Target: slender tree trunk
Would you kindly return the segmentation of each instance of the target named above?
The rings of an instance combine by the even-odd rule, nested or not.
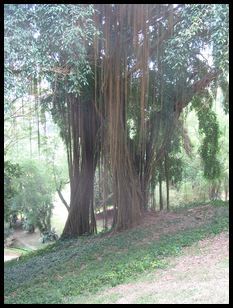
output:
[[[104,220],[104,229],[106,230],[108,226],[108,219],[107,214],[108,216],[106,204],[107,200],[107,172],[106,167],[104,164],[103,177],[103,194],[104,202],[103,206]]]
[[[93,186],[93,191],[91,203],[91,216],[90,231],[91,234],[96,233],[97,233],[97,226],[96,221],[94,209],[95,207],[94,203],[95,205],[94,190],[94,184]]]
[[[224,182],[224,186],[225,200],[226,202],[228,200],[229,186],[229,180],[228,176],[225,176]]]
[[[150,188],[150,192],[151,190],[150,195],[150,202],[151,200],[150,206],[151,210],[155,211],[155,194],[154,196],[155,192],[154,190],[155,190],[153,186],[151,184]]]
[[[156,210],[156,184],[153,191],[153,208],[155,212]]]
[[[170,208],[169,201],[169,172],[168,161],[168,157],[166,153],[165,155],[165,170],[166,186],[167,204],[167,210],[168,212]]]
[[[225,189],[225,201],[229,200],[228,199],[228,190]]]
[[[162,188],[162,178],[160,174],[159,176],[159,197],[160,207],[160,211],[164,210],[163,209],[163,203]]]
[[[63,194],[62,193],[60,188],[57,188],[57,192],[62,202],[65,206],[68,212],[69,212],[70,208],[68,204],[64,198]]]

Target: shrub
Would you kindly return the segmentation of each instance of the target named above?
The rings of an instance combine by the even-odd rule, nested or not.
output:
[[[22,166],[23,173],[20,177],[15,180],[16,183],[20,188],[18,195],[15,198],[15,204],[17,204],[17,210],[24,214],[25,219],[24,224],[24,229],[30,232],[34,232],[35,228],[39,229],[41,233],[51,229],[51,219],[53,202],[52,198],[55,192],[55,188],[53,180],[48,168],[43,162],[29,161],[24,162],[21,166]]]
[[[51,229],[53,230],[49,230],[42,233],[42,237],[41,239],[42,243],[44,243],[58,240],[58,236],[55,230],[56,229]]]

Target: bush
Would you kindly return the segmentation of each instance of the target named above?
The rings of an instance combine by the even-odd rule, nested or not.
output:
[[[23,229],[28,232],[30,233],[34,233],[35,232],[35,228],[34,224],[33,224],[29,221],[27,220],[29,219],[25,219],[23,223]]]
[[[10,224],[5,222],[4,223],[4,240],[5,240],[13,234],[13,230],[14,229],[10,228]]]
[[[20,165],[18,164],[13,163],[9,161],[5,161],[4,164],[4,219],[6,222],[10,222],[13,218],[14,221],[15,215],[17,218],[14,199],[18,195],[19,191],[19,187],[16,184],[16,179],[17,179],[22,175],[22,171]]]
[[[15,204],[17,204],[17,210],[21,212],[25,218],[24,225],[24,229],[30,232],[34,232],[35,228],[37,228],[42,232],[50,230],[51,226],[51,219],[53,202],[52,198],[56,190],[54,184],[52,176],[49,171],[48,166],[42,162],[30,161],[30,160],[21,164],[23,173],[20,177],[15,180],[16,183],[20,188],[18,195],[15,198]]]
[[[58,240],[58,236],[55,230],[56,229],[51,229],[53,230],[46,231],[42,233],[42,235],[41,242],[44,243],[50,242]]]

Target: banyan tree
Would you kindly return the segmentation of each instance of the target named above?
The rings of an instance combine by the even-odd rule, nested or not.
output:
[[[152,177],[161,160],[165,157],[174,134],[180,124],[180,118],[183,111],[189,104],[198,110],[203,104],[205,113],[211,112],[212,102],[216,87],[221,86],[227,94],[228,50],[228,10],[226,5],[192,4],[188,5],[156,4],[110,4],[82,5],[41,5],[23,7],[31,16],[35,31],[39,33],[33,45],[41,59],[36,65],[37,69],[36,74],[49,82],[52,92],[42,99],[40,103],[47,106],[60,128],[62,138],[66,146],[69,170],[71,194],[69,215],[63,231],[62,237],[94,233],[96,229],[94,209],[94,181],[96,170],[101,165],[109,176],[109,180],[112,184],[112,191],[114,210],[113,229],[118,230],[126,229],[138,223],[143,212],[147,209],[150,195],[149,190]],[[212,54],[212,64],[206,58],[206,51]],[[228,108],[227,96],[224,105]],[[214,158],[215,154],[213,150],[210,157]],[[216,121],[213,116],[210,121]]]

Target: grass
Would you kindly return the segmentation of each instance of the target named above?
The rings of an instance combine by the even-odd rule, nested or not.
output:
[[[98,292],[119,284],[132,281],[143,273],[159,268],[164,268],[168,266],[167,257],[177,255],[181,253],[183,247],[191,245],[200,240],[228,229],[229,223],[229,216],[227,204],[219,204],[214,203],[213,208],[216,212],[214,217],[201,226],[197,226],[161,237],[160,240],[153,240],[153,225],[142,228],[137,228],[116,234],[111,237],[102,235],[90,236],[83,236],[76,240],[69,240],[62,242],[58,242],[48,246],[44,249],[22,256],[22,260],[18,261],[13,260],[5,263],[5,303],[30,303],[34,304],[81,303],[81,300]],[[143,239],[148,239],[148,241],[143,241]]]
[[[6,248],[4,248],[4,252],[9,253],[13,252],[14,253],[20,253],[22,255],[26,255],[31,252],[32,252],[32,249],[26,248],[10,247]]]
[[[70,298],[69,301],[69,302],[77,304],[105,304],[114,303],[122,296],[118,293],[102,294],[102,293],[94,295],[90,293],[91,294],[86,294],[83,296],[75,296]]]

